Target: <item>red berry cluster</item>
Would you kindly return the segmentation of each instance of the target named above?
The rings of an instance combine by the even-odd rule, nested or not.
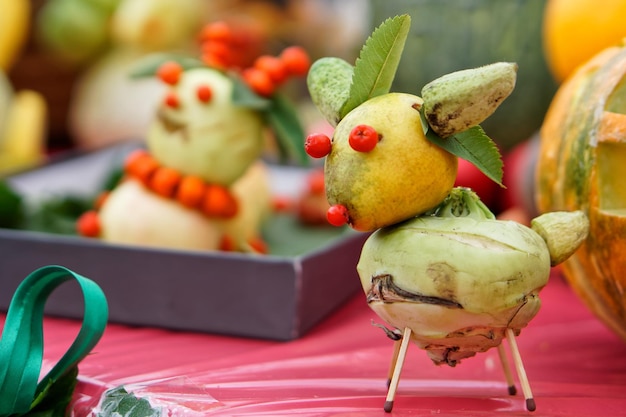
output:
[[[310,59],[304,48],[297,46],[292,46],[283,50],[278,56],[262,55],[255,60],[252,66],[247,68],[242,71],[242,76],[247,85],[259,95],[267,97],[271,96],[275,91],[279,87],[291,76],[302,76],[306,75],[310,66]]]
[[[259,95],[267,97],[272,95],[279,86],[286,82],[289,77],[306,75],[310,66],[310,59],[307,53],[302,47],[292,46],[285,49],[277,56],[267,55],[257,55],[251,62],[247,62],[249,58],[249,50],[251,46],[250,33],[246,33],[245,29],[236,29],[224,21],[218,21],[207,25],[201,30],[200,41],[202,49],[202,59],[204,63],[211,67],[225,70],[230,69],[241,71],[242,78],[251,89]]]
[[[201,30],[199,36],[199,41],[201,49],[201,58],[205,64],[211,67],[225,70],[228,69],[240,69],[250,65],[253,59],[252,54],[257,57],[260,41],[259,36],[250,29],[243,27],[236,27],[224,21],[217,21],[205,25]]]

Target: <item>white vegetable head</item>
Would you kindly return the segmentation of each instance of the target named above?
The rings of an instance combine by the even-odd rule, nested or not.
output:
[[[250,165],[260,157],[263,149],[263,122],[260,115],[254,110],[235,106],[232,100],[233,81],[218,71],[206,68],[198,68],[185,71],[181,74],[181,79],[172,89],[178,100],[178,106],[174,107],[163,105],[159,108],[157,118],[149,130],[147,142],[151,154],[164,165],[177,169],[186,174],[198,175],[209,182],[228,186],[243,174]],[[211,100],[204,103],[198,99],[197,92],[199,86],[207,86],[211,91]]]

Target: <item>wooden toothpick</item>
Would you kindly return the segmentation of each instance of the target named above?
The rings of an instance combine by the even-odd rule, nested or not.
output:
[[[510,347],[513,359],[521,386],[526,402],[526,407],[528,411],[536,411],[536,406],[530,386],[523,364],[515,338],[514,333],[512,329],[507,329],[506,334],[507,340]]]
[[[392,412],[395,395],[398,385],[404,361],[410,340],[411,332],[411,328],[407,327],[404,330],[397,356],[395,363],[393,366],[393,372],[384,406],[384,411],[388,413]]]
[[[505,377],[508,387],[508,391],[509,395],[516,395],[517,391],[511,371],[508,359],[502,342],[498,347],[498,352],[504,373]]]
[[[390,386],[393,375],[397,360],[401,345],[401,341],[402,339],[401,338],[394,341],[394,348],[388,374],[387,383],[387,389]]]

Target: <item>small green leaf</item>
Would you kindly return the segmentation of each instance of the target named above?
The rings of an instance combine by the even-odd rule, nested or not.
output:
[[[77,383],[78,369],[76,365],[68,370],[62,377],[55,381],[51,381],[33,401],[30,411],[22,416],[24,417],[56,417],[66,415],[66,410],[70,403]]]
[[[478,125],[467,130],[453,135],[444,139],[435,134],[431,129],[426,132],[426,137],[429,141],[451,153],[458,157],[466,160],[474,165],[488,177],[502,187],[507,188],[502,184],[503,170],[503,164],[500,153],[494,141],[488,137],[481,127]],[[420,112],[422,119],[422,126],[425,122],[424,115]]]
[[[160,417],[162,414],[160,409],[152,408],[150,404],[147,400],[138,398],[132,394],[127,392],[123,387],[117,387],[106,392],[100,407],[101,411],[97,415],[97,417]]]
[[[389,92],[399,64],[410,27],[411,19],[409,15],[405,14],[385,20],[371,35],[365,43],[355,64],[349,96],[341,111],[342,118],[350,111],[369,99]]]
[[[238,77],[234,76],[231,77],[233,84],[232,96],[231,97],[232,101],[235,106],[244,107],[256,110],[265,110],[270,108],[272,104],[271,100],[264,98],[260,96],[250,89],[250,87]]]
[[[7,182],[0,178],[0,228],[18,228],[23,220],[25,208],[22,196],[12,187]]]
[[[74,195],[60,195],[47,198],[27,213],[21,226],[23,229],[51,233],[72,235],[76,235],[76,222],[80,215],[93,207],[94,198]]]
[[[166,53],[153,53],[140,58],[130,71],[130,78],[136,78],[151,77],[155,76],[159,67],[164,63],[168,61],[173,61],[179,63],[184,70],[189,69],[207,66],[202,61],[182,54]]]
[[[275,135],[277,144],[282,162],[287,162],[292,158],[301,165],[308,165],[309,159],[304,149],[304,131],[292,103],[282,96],[277,94],[272,97],[271,106],[266,112],[267,120]]]

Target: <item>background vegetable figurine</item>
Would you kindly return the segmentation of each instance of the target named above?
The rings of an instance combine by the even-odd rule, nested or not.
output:
[[[267,125],[273,128],[281,124],[277,137],[285,158],[297,158],[288,142],[298,140],[302,135],[296,115],[288,111],[287,100],[278,93],[278,88],[291,77],[303,75],[309,65],[307,53],[297,47],[287,48],[275,62],[284,73],[280,79],[270,79],[268,67],[254,62],[251,67],[237,68],[238,63],[229,59],[241,52],[225,48],[219,53],[210,46],[218,42],[222,44],[236,35],[230,32],[218,38],[214,35],[219,28],[230,30],[219,22],[206,25],[200,36],[203,51],[202,60],[184,57],[158,55],[149,57],[138,64],[135,75],[156,75],[167,88],[157,108],[156,116],[147,133],[147,150],[139,150],[128,157],[125,164],[125,179],[103,199],[96,218],[93,212],[87,213],[79,221],[80,230],[84,235],[101,238],[109,242],[201,250],[232,250],[263,253],[266,249],[260,237],[260,227],[272,207],[267,168],[260,159],[265,147]],[[255,70],[269,81],[272,91],[262,90],[246,76],[248,70]]]
[[[37,91],[30,89],[23,89],[15,91],[6,75],[0,68],[0,176],[5,176],[23,170],[32,168],[43,162],[46,158],[46,145],[47,133],[46,128],[48,120],[48,107],[43,96]]]
[[[623,290],[626,285],[624,270],[626,263],[626,189],[624,185],[626,161],[626,48],[623,42],[601,52],[584,64],[563,83],[550,107],[541,130],[541,140],[536,169],[536,201],[539,212],[558,210],[581,210],[588,215],[590,223],[589,237],[572,257],[563,264],[563,272],[572,287],[589,308],[615,332],[626,341],[626,297]]]
[[[31,3],[27,0],[0,0],[0,73],[0,176],[5,176],[21,170],[30,169],[43,162],[46,157],[47,126],[49,121],[49,109],[42,94],[34,89],[30,88],[16,88],[10,76],[18,59],[26,44],[31,23]]]
[[[0,71],[7,72],[12,67],[27,40],[29,30],[31,26],[30,18],[31,8],[31,3],[27,0],[2,0],[0,3],[0,8],[3,12],[0,16]]]
[[[385,20],[366,42],[349,78],[347,66],[336,59],[324,58],[314,63],[307,79],[313,100],[330,123],[336,125],[332,140],[314,133],[306,139],[305,148],[312,157],[326,154],[324,169],[329,222],[336,225],[347,224],[358,231],[374,231],[364,244],[357,268],[368,304],[392,329],[384,328],[387,335],[396,341],[389,381],[389,388],[384,410],[391,411],[405,355],[410,341],[425,349],[435,363],[455,366],[460,360],[498,346],[504,366],[510,393],[516,393],[501,341],[507,339],[512,351],[528,410],[535,410],[535,403],[514,338],[540,310],[539,292],[548,281],[551,266],[560,263],[575,251],[588,234],[588,220],[583,212],[549,213],[534,219],[532,229],[512,221],[498,221],[472,190],[454,187],[457,170],[457,157],[465,158],[501,186],[502,162],[497,148],[480,126],[511,93],[515,85],[517,65],[513,63],[497,63],[444,75],[423,86],[422,96],[389,92],[410,24],[410,16],[404,15]],[[325,83],[336,73],[335,83]]]

